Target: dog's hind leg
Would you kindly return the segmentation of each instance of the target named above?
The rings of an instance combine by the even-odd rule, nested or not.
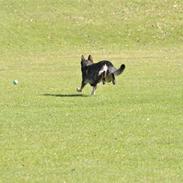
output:
[[[114,86],[116,84],[115,79],[115,77],[113,73],[112,76],[112,82]]]
[[[102,74],[102,80],[103,86],[106,82],[106,75],[105,70]]]
[[[85,86],[87,84],[82,81],[81,86],[80,88],[77,88],[77,92],[82,92],[82,91]]]
[[[97,87],[97,85],[93,86],[92,90],[91,95],[95,95],[95,91]]]

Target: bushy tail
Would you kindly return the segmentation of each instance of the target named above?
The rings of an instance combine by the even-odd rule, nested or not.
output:
[[[117,69],[112,73],[117,76],[121,74],[124,70],[126,66],[123,64],[122,64],[119,69]]]

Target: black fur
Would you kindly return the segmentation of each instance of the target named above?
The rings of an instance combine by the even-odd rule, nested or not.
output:
[[[95,92],[98,82],[99,84],[102,80],[103,85],[104,84],[107,82],[112,82],[114,85],[115,83],[115,77],[123,72],[125,68],[125,66],[123,63],[119,69],[116,69],[110,61],[104,60],[97,63],[93,63],[93,59],[91,55],[88,56],[88,59],[85,59],[83,55],[81,57],[81,66],[82,78],[81,87],[77,89],[78,92],[82,92],[82,90],[87,83],[89,83],[93,88],[92,95],[96,93]]]

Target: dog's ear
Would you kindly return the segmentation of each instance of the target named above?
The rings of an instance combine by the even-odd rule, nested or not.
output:
[[[90,60],[93,64],[93,59],[91,55],[88,56],[88,60]]]
[[[81,57],[81,62],[84,61],[85,61],[85,59],[83,55]]]
[[[85,59],[83,55],[81,55],[81,66],[82,68],[85,62]]]

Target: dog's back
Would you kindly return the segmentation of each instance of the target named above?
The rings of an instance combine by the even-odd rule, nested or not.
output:
[[[113,67],[112,63],[108,61],[104,60],[99,62],[88,66],[86,72],[86,74],[87,72],[86,77],[88,81],[91,85],[95,85],[103,80],[103,79],[107,74],[108,71],[110,67]]]
[[[100,82],[100,81],[104,81],[103,83],[104,85],[105,81],[110,82],[114,79],[115,79],[114,76],[116,76],[122,73],[125,68],[125,66],[123,63],[119,69],[116,69],[110,61],[104,60],[102,61],[97,62],[99,63],[94,63],[90,65],[89,65],[83,69],[84,73],[83,71],[84,80],[92,85],[94,85]]]

